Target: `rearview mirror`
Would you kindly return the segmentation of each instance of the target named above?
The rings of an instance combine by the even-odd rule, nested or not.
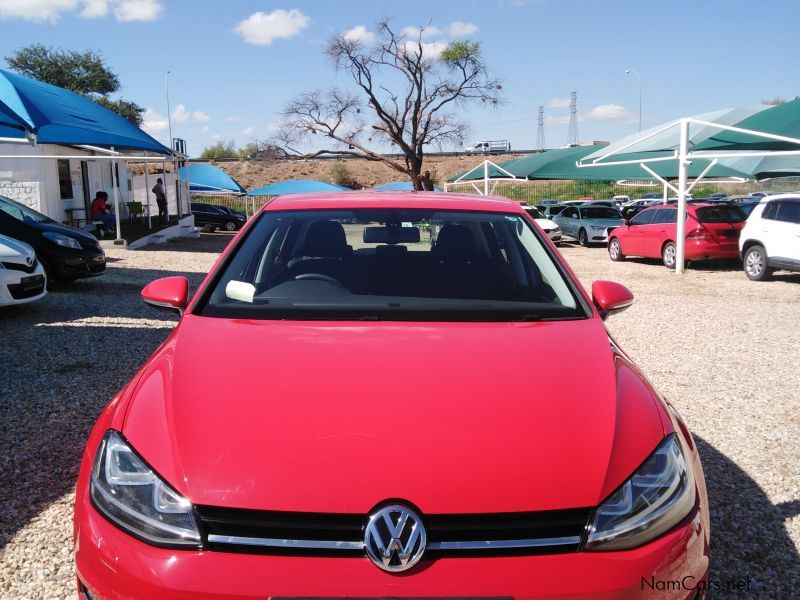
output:
[[[621,311],[627,308],[633,303],[634,297],[628,288],[617,283],[609,281],[595,281],[592,285],[592,295],[593,301],[599,311],[601,318],[605,319],[610,315]]]
[[[163,310],[174,311],[181,315],[188,304],[188,291],[189,287],[188,278],[181,276],[173,276],[155,280],[144,287],[141,293],[142,298],[147,304]]]
[[[363,234],[363,241],[366,243],[391,244],[404,243],[416,243],[420,242],[420,228],[392,225],[387,226],[383,226],[365,227]]]

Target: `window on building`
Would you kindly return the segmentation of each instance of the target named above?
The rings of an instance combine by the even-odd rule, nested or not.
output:
[[[70,167],[69,160],[58,159],[57,161],[60,193],[61,200],[69,200],[73,199],[73,190],[70,172]]]

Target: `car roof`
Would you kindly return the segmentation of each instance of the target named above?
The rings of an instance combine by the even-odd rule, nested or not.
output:
[[[279,196],[270,201],[263,207],[261,211],[329,209],[386,208],[411,209],[459,210],[469,210],[489,212],[512,212],[521,213],[523,209],[518,201],[498,196],[482,196],[471,194],[460,194],[436,192],[394,191],[369,191],[298,194]]]

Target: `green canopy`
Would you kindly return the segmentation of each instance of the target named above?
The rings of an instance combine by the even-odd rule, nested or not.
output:
[[[638,164],[614,165],[583,168],[577,166],[576,162],[596,152],[597,146],[586,146],[555,149],[502,163],[498,166],[520,179],[538,180],[586,180],[607,181],[630,180],[651,180],[654,178]],[[650,168],[660,176],[670,180],[678,177],[677,161],[665,161],[648,164]],[[717,164],[707,173],[706,177],[735,177],[748,178],[747,174],[731,166]],[[642,160],[655,158],[661,156],[671,156],[672,152],[640,152],[625,154],[625,160]],[[689,168],[689,178],[697,178],[709,164],[710,160],[694,160]],[[475,181],[484,179],[484,169],[480,167],[468,172],[459,181]],[[489,167],[489,178],[501,179],[510,177],[498,169]],[[452,182],[460,177],[456,176],[448,181]]]
[[[774,135],[800,139],[800,98],[761,111],[737,122],[733,126],[742,129],[746,129]],[[773,140],[745,133],[722,130],[692,147],[692,151],[711,150],[732,150],[753,151],[764,150],[781,151],[785,150],[792,151],[798,150],[798,144],[792,142]]]

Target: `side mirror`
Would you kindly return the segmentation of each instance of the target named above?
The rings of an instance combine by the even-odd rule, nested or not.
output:
[[[155,280],[144,287],[141,293],[142,299],[148,304],[157,308],[178,312],[181,316],[188,303],[188,296],[189,284],[187,278],[182,276],[173,276]]]
[[[610,315],[621,311],[627,308],[632,304],[634,299],[633,295],[628,288],[617,283],[609,281],[595,281],[592,285],[592,298],[602,318],[605,319]]]

